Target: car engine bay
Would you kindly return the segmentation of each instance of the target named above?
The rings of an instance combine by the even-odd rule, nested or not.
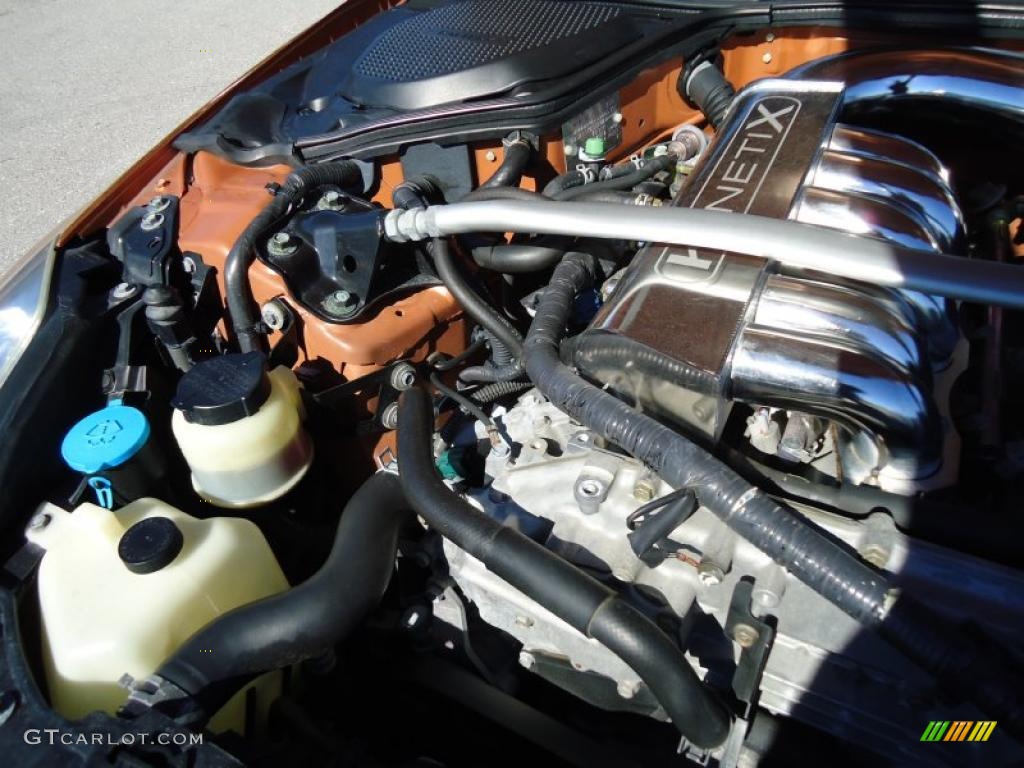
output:
[[[201,749],[175,741],[63,752],[66,764],[249,765],[612,765],[1013,765],[1024,756],[1024,570],[1024,409],[1015,396],[1024,388],[1024,58],[1019,37],[999,28],[930,34],[829,16],[726,10],[694,14],[641,3],[416,0],[343,6],[301,55],[234,93],[142,162],[105,200],[82,214],[48,253],[51,309],[2,382],[5,577],[0,592],[0,721],[85,732],[209,734]],[[932,722],[963,724],[964,744],[934,744]],[[40,753],[18,751],[18,765],[47,764]]]

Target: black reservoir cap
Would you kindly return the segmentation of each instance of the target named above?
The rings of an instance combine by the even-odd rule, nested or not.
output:
[[[198,363],[181,377],[172,406],[182,411],[187,422],[205,425],[219,425],[231,423],[255,414],[268,398],[271,392],[271,383],[266,371],[266,360],[260,352],[223,355]]]
[[[153,573],[170,564],[181,551],[183,544],[183,536],[179,528],[171,519],[164,517],[152,517],[140,521],[129,528],[120,539],[118,546],[118,555],[127,568],[132,572],[140,575]]]

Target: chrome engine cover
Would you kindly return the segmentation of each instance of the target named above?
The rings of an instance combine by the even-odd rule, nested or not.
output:
[[[644,248],[617,282],[601,311],[580,339],[576,361],[584,372],[650,409],[716,441],[735,402],[744,402],[763,412],[752,430],[774,429],[776,434],[753,442],[760,450],[790,459],[813,460],[808,441],[837,450],[831,466],[814,466],[856,484],[865,483],[902,495],[955,482],[960,443],[948,417],[948,390],[966,363],[953,305],[942,298],[805,273],[782,272],[775,263],[749,256],[654,244]],[[673,204],[795,220],[892,241],[906,247],[949,253],[964,246],[963,220],[943,166],[928,150],[904,138],[836,122],[844,90],[840,83],[765,79],[745,89],[735,100],[725,126]],[[653,380],[638,366],[597,355],[611,333],[640,343],[681,372],[675,381]],[[785,428],[764,421],[787,413]],[[817,423],[817,435],[803,434]]]

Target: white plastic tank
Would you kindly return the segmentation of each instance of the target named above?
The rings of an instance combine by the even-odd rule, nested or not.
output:
[[[77,718],[97,709],[114,714],[129,693],[117,683],[126,673],[138,680],[150,675],[195,632],[216,617],[239,606],[285,590],[290,586],[258,526],[245,519],[224,517],[197,519],[155,499],[142,498],[114,512],[86,502],[71,512],[46,503],[38,511],[25,535],[46,550],[38,570],[38,592],[42,625],[44,665],[52,707],[67,718]],[[210,729],[245,731],[244,689],[211,720]],[[255,681],[258,708],[262,711],[279,692],[280,673]]]
[[[193,486],[201,496],[215,505],[227,508],[240,508],[258,506],[278,498],[295,486],[308,470],[313,458],[312,443],[302,425],[304,414],[299,383],[290,368],[278,367],[267,373],[263,356],[258,353],[222,355],[197,364],[181,378],[173,404],[172,428],[177,442],[191,470]]]

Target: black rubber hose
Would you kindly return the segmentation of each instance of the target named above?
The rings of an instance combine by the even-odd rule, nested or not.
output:
[[[472,289],[458,270],[448,244],[444,238],[436,238],[432,244],[432,252],[439,277],[469,317],[500,341],[513,354],[516,364],[521,364],[522,354],[522,336],[504,317]]]
[[[710,124],[714,127],[720,126],[736,93],[734,88],[725,77],[722,71],[710,61],[706,60],[697,65],[694,69],[684,68],[677,87],[683,97],[702,111]]]
[[[526,139],[517,139],[507,144],[504,148],[504,157],[502,163],[491,177],[480,186],[481,189],[508,187],[517,187],[524,171],[532,156],[532,147]]]
[[[470,192],[462,198],[460,202],[476,202],[494,200],[515,200],[536,201],[549,199],[538,193],[517,187],[496,187],[492,188],[478,188]]]
[[[471,383],[488,383],[521,380],[526,376],[521,365],[518,361],[502,367],[496,367],[491,365],[473,366],[463,369],[459,374],[459,379],[464,382]]]
[[[335,162],[303,167],[292,172],[267,206],[249,223],[235,242],[227,256],[224,269],[226,301],[233,329],[241,351],[267,351],[259,307],[254,299],[248,273],[256,258],[256,246],[258,239],[310,190],[330,184],[345,188],[352,188],[363,183],[360,168],[353,162],[343,160]]]
[[[392,200],[394,207],[407,210],[417,208],[424,208],[431,204],[444,202],[444,197],[439,180],[429,175],[418,175],[406,179],[392,189]]]
[[[528,274],[552,268],[562,259],[566,249],[534,245],[516,244],[497,244],[499,245],[477,247],[471,250],[471,255],[475,262],[483,268],[507,274]]]
[[[542,195],[549,198],[553,198],[562,192],[571,188],[580,187],[586,183],[586,176],[582,171],[576,170],[571,170],[564,174],[557,176],[546,185],[542,191]]]
[[[582,202],[596,202],[616,204],[633,205],[638,204],[639,193],[635,192],[620,190],[585,190],[572,199]]]
[[[722,388],[714,375],[674,360],[645,345],[630,340],[614,333],[602,331],[589,331],[575,337],[573,345],[574,350],[573,361],[588,375],[595,376],[600,372],[614,372],[628,375],[635,371],[645,379],[653,378],[672,383],[701,394],[715,394]]]
[[[660,172],[673,168],[677,162],[677,156],[673,154],[667,154],[649,159],[638,169],[626,174],[580,186],[564,190],[553,196],[555,200],[563,201],[577,199],[591,193],[621,190],[627,190]]]
[[[433,410],[427,393],[415,387],[401,394],[398,435],[402,487],[416,511],[433,529],[482,562],[489,570],[584,634],[601,642],[639,675],[685,738],[703,748],[715,747],[723,742],[729,731],[729,713],[715,694],[702,684],[678,647],[650,620],[602,584],[526,536],[483,513],[450,490],[437,473],[433,453]]]
[[[495,426],[493,421],[483,409],[481,403],[466,395],[450,387],[443,382],[438,373],[430,373],[429,380],[432,386],[442,395],[450,400],[467,413],[481,422],[488,431],[494,430]]]
[[[976,633],[965,634],[908,595],[899,595],[883,574],[863,561],[858,554],[749,484],[733,470],[689,440],[579,377],[559,360],[559,346],[576,294],[594,283],[597,271],[592,259],[571,253],[556,269],[540,302],[524,346],[524,363],[534,384],[554,405],[649,466],[673,487],[693,487],[700,501],[734,531],[757,547],[813,590],[867,627],[878,627],[883,637],[958,695],[969,697],[983,710],[1007,724],[1007,730],[1020,738],[1024,731],[1024,680],[1007,652]]]
[[[380,601],[394,570],[399,529],[410,517],[411,507],[406,501],[396,475],[382,472],[371,476],[349,500],[340,519],[329,558],[311,578],[285,592],[237,608],[212,621],[194,634],[156,672],[194,697],[208,717],[218,710],[240,687],[257,675],[326,653],[355,628]]]

